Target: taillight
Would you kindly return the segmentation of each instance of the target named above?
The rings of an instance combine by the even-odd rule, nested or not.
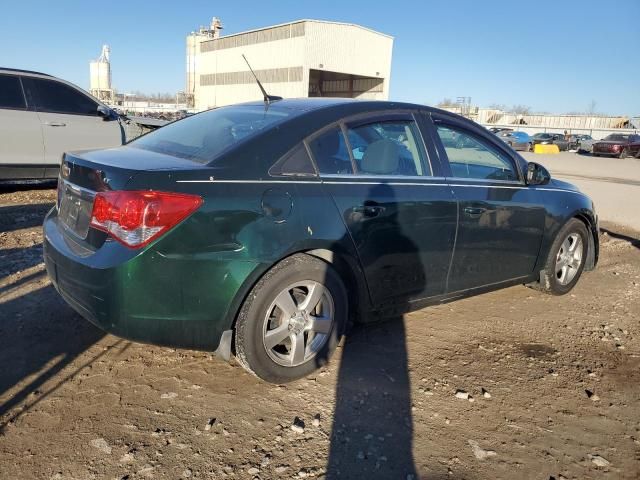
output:
[[[126,246],[134,248],[142,247],[166,232],[199,208],[202,203],[202,198],[196,195],[166,192],[150,191],[110,191],[97,193],[95,197],[90,225],[94,228],[107,232],[111,236]]]

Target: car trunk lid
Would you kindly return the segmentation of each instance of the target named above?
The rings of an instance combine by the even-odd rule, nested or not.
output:
[[[98,247],[104,240],[102,232],[92,232],[89,227],[96,193],[111,190],[127,190],[127,185],[133,177],[144,171],[147,172],[173,170],[184,170],[203,169],[207,167],[195,162],[141,149],[129,147],[121,147],[112,149],[66,153],[61,164],[57,203],[59,220],[67,233],[79,240],[84,240]]]

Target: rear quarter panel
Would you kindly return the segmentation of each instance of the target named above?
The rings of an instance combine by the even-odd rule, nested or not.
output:
[[[204,200],[203,207],[151,247],[156,251],[149,257],[149,272],[155,269],[163,275],[152,280],[158,284],[159,291],[181,289],[182,305],[176,307],[176,315],[194,309],[211,318],[212,328],[221,332],[231,327],[244,299],[261,276],[277,262],[293,253],[317,249],[328,249],[356,257],[352,243],[330,197],[326,195],[319,180],[312,180],[299,182],[283,180],[216,180],[200,171],[196,175],[159,172],[137,176],[127,185],[127,189],[146,188],[175,191],[200,195]]]

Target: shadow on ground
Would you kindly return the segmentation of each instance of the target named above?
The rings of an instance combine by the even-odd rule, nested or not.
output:
[[[76,314],[66,305],[51,286],[44,286],[4,302],[0,294],[0,366],[0,431],[10,422],[14,421],[75,374],[68,375],[54,385],[44,388],[44,384],[57,375],[76,358],[104,336],[104,332],[93,326]],[[90,361],[94,362],[104,351]],[[82,369],[84,365],[77,368],[76,372]]]
[[[633,246],[640,249],[640,239],[636,238],[604,228],[600,228],[601,233],[605,233],[612,238],[623,240],[629,242]]]

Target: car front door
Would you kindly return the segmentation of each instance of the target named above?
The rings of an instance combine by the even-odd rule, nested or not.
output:
[[[543,235],[545,216],[545,209],[537,191],[527,186],[514,155],[492,138],[482,132],[480,128],[475,128],[453,118],[433,115],[433,135],[443,164],[448,167],[447,178],[459,203],[459,220],[456,244],[448,285],[448,292],[460,291],[525,277],[533,273]],[[445,144],[439,140],[452,134],[466,140],[453,146]]]
[[[43,172],[42,167],[44,157],[43,138],[41,126],[36,112],[27,105],[19,75],[1,74],[0,79],[0,166],[5,173],[0,172],[0,178],[10,178],[14,176],[14,169],[29,167],[34,178],[42,177]]]
[[[439,166],[431,164],[417,121],[411,112],[399,112],[362,117],[342,122],[325,129],[306,141],[320,173],[323,186],[332,197],[357,250],[366,278],[373,305],[380,307],[408,300],[439,295],[445,293],[447,276],[453,251],[457,218],[457,203],[443,177],[436,178]]]
[[[44,153],[45,163],[55,165],[59,164],[63,153],[72,150],[105,148],[118,146],[122,144],[122,134],[119,122],[115,120],[104,120],[98,113],[98,103],[90,96],[68,84],[56,80],[32,77],[24,77],[23,82],[28,94],[35,103],[42,128],[44,143]]]

